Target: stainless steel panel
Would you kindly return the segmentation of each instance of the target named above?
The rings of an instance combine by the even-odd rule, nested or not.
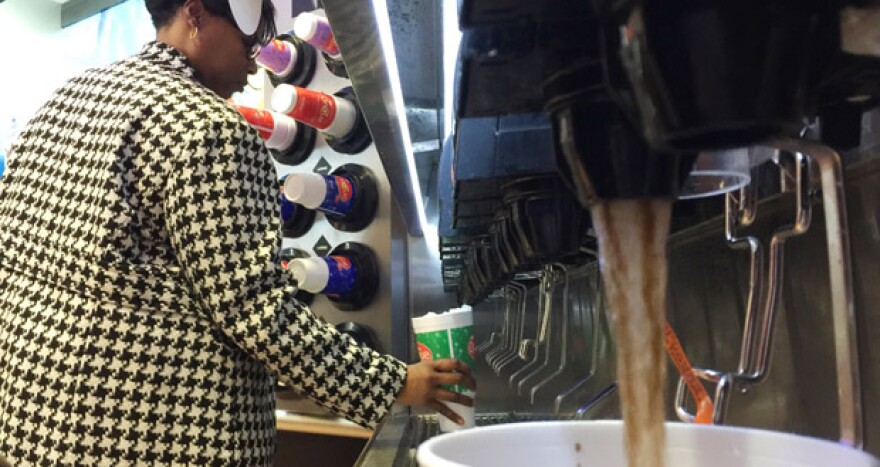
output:
[[[370,0],[324,0],[324,8],[332,25],[354,89],[375,142],[375,146],[391,185],[391,190],[401,212],[409,233],[413,235],[422,235],[422,225],[418,214],[420,194],[415,185],[415,178],[411,176],[407,155],[407,147],[411,135],[401,126],[399,115],[404,111],[401,93],[397,95],[392,85],[391,76],[398,77],[398,69],[388,64],[394,49],[390,42],[385,49],[379,33],[382,24],[388,21],[378,19]]]
[[[388,325],[390,326],[392,341],[390,352],[395,356],[407,362],[418,360],[413,354],[413,335],[409,326],[411,312],[410,299],[411,289],[413,282],[407,279],[411,271],[411,259],[409,243],[410,238],[406,231],[402,216],[396,203],[392,202],[391,243],[390,257],[391,269],[388,278],[391,288],[391,296]]]
[[[413,316],[418,316],[431,311],[438,312],[459,306],[455,294],[444,292],[441,274],[439,273],[441,265],[438,252],[438,245],[429,243],[432,238],[436,242],[436,236],[409,237],[410,266],[409,277],[411,297],[411,308]]]

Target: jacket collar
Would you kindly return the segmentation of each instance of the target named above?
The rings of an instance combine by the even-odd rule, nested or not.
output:
[[[191,79],[195,78],[195,70],[190,64],[188,59],[182,52],[167,44],[157,41],[153,41],[146,44],[140,53],[139,57],[167,69],[185,76]]]

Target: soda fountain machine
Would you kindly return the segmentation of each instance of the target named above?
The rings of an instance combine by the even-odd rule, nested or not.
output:
[[[414,356],[408,317],[465,304],[473,306],[477,344],[477,425],[552,419],[621,418],[615,360],[617,349],[600,274],[596,228],[590,209],[614,199],[674,199],[668,248],[668,323],[711,399],[713,423],[773,429],[830,439],[880,455],[880,368],[873,364],[880,319],[874,311],[880,295],[870,284],[880,265],[877,230],[880,126],[875,108],[880,94],[880,49],[859,34],[869,34],[874,2],[801,0],[685,1],[462,0],[456,3],[461,38],[456,65],[452,132],[448,139],[439,131],[435,191],[437,240],[426,235],[419,204],[426,198],[411,170],[414,142],[398,119],[404,107],[396,79],[410,72],[395,65],[406,58],[408,34],[438,30],[413,23],[405,4],[359,0],[324,0],[323,5],[379,158],[398,217],[392,220],[392,243],[403,245],[404,296],[387,320],[402,358]],[[437,433],[436,417],[400,409],[375,433],[359,465],[414,465],[414,447]],[[666,387],[667,419],[695,420],[697,406],[678,372],[670,370]],[[396,37],[386,37],[389,14]]]

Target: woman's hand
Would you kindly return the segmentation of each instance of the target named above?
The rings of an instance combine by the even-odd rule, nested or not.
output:
[[[476,384],[469,367],[460,361],[450,358],[417,363],[408,366],[405,386],[398,397],[396,403],[429,407],[458,424],[463,424],[464,420],[441,401],[447,401],[473,407],[473,399],[463,394],[444,389],[442,385],[463,385],[475,392]]]

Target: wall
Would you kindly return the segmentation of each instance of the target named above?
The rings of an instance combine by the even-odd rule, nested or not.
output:
[[[0,61],[3,65],[4,73],[0,73],[0,153],[9,143],[10,133],[18,130],[10,127],[13,117],[17,120],[18,128],[32,115],[60,82],[60,77],[55,73],[40,71],[47,68],[47,54],[43,52],[52,48],[54,34],[60,31],[60,7],[57,3],[46,0],[7,0],[0,5],[0,57]]]
[[[152,39],[155,34],[142,0],[129,1],[65,28],[61,28],[61,6],[52,0],[5,0],[0,6],[0,60],[5,73],[0,73],[0,153],[4,152],[10,141],[53,92],[71,77],[87,68],[107,64],[137,52],[144,43]]]

